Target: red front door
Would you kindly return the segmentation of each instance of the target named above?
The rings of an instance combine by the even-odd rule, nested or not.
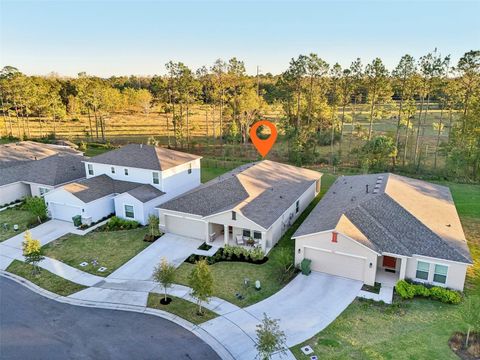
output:
[[[383,267],[390,268],[396,269],[396,258],[394,257],[387,256],[383,256]]]

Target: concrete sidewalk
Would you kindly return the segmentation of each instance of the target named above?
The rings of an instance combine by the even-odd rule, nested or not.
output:
[[[73,224],[68,222],[57,220],[50,220],[33,228],[29,230],[33,239],[39,240],[42,246],[43,246],[76,229]],[[22,243],[24,239],[25,232],[22,232],[11,238],[0,243],[1,246],[6,246],[22,250]]]

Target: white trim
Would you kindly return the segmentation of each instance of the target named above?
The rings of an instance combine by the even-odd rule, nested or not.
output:
[[[159,212],[162,211],[167,211],[167,213],[163,213],[163,215],[170,215],[170,213],[171,212],[174,214],[171,214],[173,216],[176,214],[184,214],[182,215],[176,215],[178,217],[187,217],[184,215],[198,217],[198,219],[200,219],[205,220],[206,218],[196,214],[189,213],[172,210],[166,209],[160,207],[156,207],[156,208]]]
[[[223,211],[203,217],[204,220],[210,222],[208,219],[214,216],[220,215],[226,213],[228,213],[234,211],[238,214],[237,215],[239,214],[246,219],[254,224],[267,232],[270,228],[267,229],[262,226],[258,224],[254,221],[244,215],[240,210],[235,207],[236,208],[233,208]],[[239,220],[237,216],[237,220],[234,220],[230,218],[231,220],[235,221]]]
[[[423,257],[437,261],[444,261],[454,263],[461,264],[469,266],[470,266],[474,265],[469,263],[457,261],[444,259],[442,258],[437,258],[424,255],[417,254],[413,254],[412,258],[413,257]]]
[[[88,164],[88,163],[95,164],[105,165],[109,166],[126,167],[128,168],[141,170],[156,171],[163,172],[168,171],[175,168],[179,166],[182,166],[189,163],[192,163],[197,160],[201,160],[204,156],[199,156],[198,158],[192,159],[183,163],[177,165],[164,170],[158,169],[141,168],[130,166],[123,165],[119,165],[108,163],[89,161],[92,159],[86,160],[82,160],[83,163]],[[194,154],[187,153],[185,154],[192,155]],[[112,151],[117,149],[113,149],[109,151]],[[201,168],[201,164],[200,163],[200,167],[199,170]]]
[[[339,251],[330,250],[328,249],[318,248],[306,245],[303,246],[304,249],[309,248],[307,249],[318,250],[327,253],[336,254],[349,257],[365,260],[367,260],[367,258],[363,256],[355,255]],[[305,255],[303,253],[303,255],[305,259]]]

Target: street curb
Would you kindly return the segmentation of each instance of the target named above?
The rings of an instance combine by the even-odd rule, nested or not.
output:
[[[171,321],[196,335],[213,349],[222,360],[235,360],[230,353],[223,345],[206,331],[200,327],[176,315],[160,310],[144,307],[146,306],[125,305],[114,303],[86,301],[62,296],[49,291],[42,288],[28,280],[16,275],[0,269],[0,276],[10,279],[36,293],[46,298],[70,305],[105,309],[127,311],[147,314],[159,317]]]

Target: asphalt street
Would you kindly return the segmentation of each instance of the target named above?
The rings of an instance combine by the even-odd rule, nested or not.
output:
[[[6,278],[0,277],[0,358],[4,360],[11,359],[34,360],[75,359],[187,359],[192,360],[219,359],[218,355],[205,343],[187,330],[167,320],[150,315],[124,311],[90,308],[64,304],[43,297]]]

